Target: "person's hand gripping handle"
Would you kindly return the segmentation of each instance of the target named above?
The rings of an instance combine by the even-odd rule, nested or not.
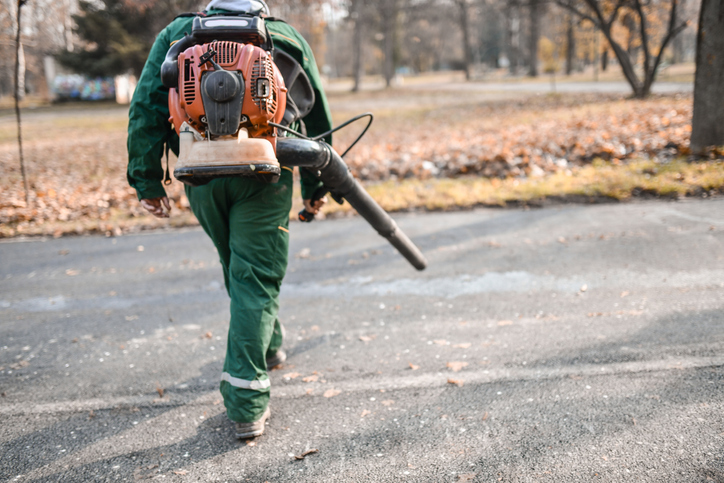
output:
[[[168,197],[160,197],[158,198],[146,199],[142,199],[140,202],[143,207],[152,214],[156,217],[161,218],[167,218],[170,216],[170,212],[171,208]]]
[[[313,221],[316,214],[318,214],[323,205],[328,201],[326,196],[328,189],[323,186],[315,191],[310,200],[303,200],[304,205],[304,209],[299,212],[298,217],[300,222],[309,222]]]

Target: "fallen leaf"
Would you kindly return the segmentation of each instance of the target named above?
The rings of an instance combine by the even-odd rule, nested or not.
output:
[[[295,455],[294,458],[297,460],[301,460],[306,459],[304,458],[310,454],[317,453],[318,453],[318,449],[311,449],[309,450],[308,450],[299,455]]]
[[[489,413],[486,411],[483,416],[482,419],[484,421],[486,421],[488,418],[489,417]]]
[[[498,326],[508,326],[513,324],[513,321],[509,320],[502,320],[497,323]]]
[[[164,396],[164,388],[163,388],[159,386],[159,387],[156,388],[157,393],[158,393],[160,398],[163,398]]]
[[[30,362],[26,360],[20,360],[19,362],[10,364],[9,368],[13,370],[17,370],[26,367],[30,365]]]
[[[362,418],[372,413],[371,412],[371,411],[366,409],[364,410],[363,410],[360,417],[362,417]]]
[[[283,375],[283,378],[292,379],[294,379],[301,376],[301,374],[296,372],[293,372]]]
[[[176,470],[172,472],[176,475],[185,475],[189,472],[186,470]]]
[[[302,381],[305,382],[317,382],[319,378],[319,376],[317,375],[312,375],[304,377],[303,377]]]
[[[394,404],[394,400],[384,400],[386,401],[381,401],[381,404],[385,406],[390,406]]]
[[[467,349],[473,345],[470,343],[460,343],[462,344],[457,344],[452,347],[457,348]]]
[[[332,389],[328,389],[323,393],[323,397],[328,398],[330,398],[338,395],[342,392],[340,390]]]
[[[468,362],[453,361],[446,364],[446,367],[450,369],[454,372],[458,372],[459,371],[463,368],[467,366],[468,366]]]
[[[457,387],[462,387],[464,384],[464,382],[465,381],[448,378],[447,381],[448,384],[453,384],[459,386]]]
[[[410,362],[409,365],[410,369],[414,371],[419,369],[421,367]]]
[[[447,341],[443,339],[438,339],[440,340],[433,340],[434,344],[441,345],[443,346],[449,343]]]

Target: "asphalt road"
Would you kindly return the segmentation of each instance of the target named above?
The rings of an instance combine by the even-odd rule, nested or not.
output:
[[[418,274],[359,218],[292,225],[291,263],[283,291],[281,316],[287,328],[288,364],[272,373],[272,417],[264,435],[249,445],[235,441],[218,392],[228,314],[228,301],[214,247],[200,230],[161,232],[115,238],[87,237],[0,244],[0,481],[194,481],[315,482],[340,481],[671,482],[724,481],[724,199],[675,202],[661,202],[399,215],[398,222],[429,256],[429,270]],[[300,461],[294,457],[312,449],[319,450]]]

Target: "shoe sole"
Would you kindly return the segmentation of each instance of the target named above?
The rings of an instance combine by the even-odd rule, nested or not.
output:
[[[236,432],[236,439],[248,439],[257,437],[262,435],[265,429],[265,425],[266,421],[270,418],[271,413],[268,407],[264,414],[260,420],[261,424],[261,429],[256,429],[252,431],[242,432]]]

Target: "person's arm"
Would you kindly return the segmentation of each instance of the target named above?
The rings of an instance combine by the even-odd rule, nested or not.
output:
[[[309,114],[303,119],[309,136],[313,137],[332,129],[332,118],[327,99],[322,84],[321,79],[311,47],[299,33],[292,27],[281,21],[268,22],[269,29],[276,47],[291,55],[300,64],[310,80],[315,96],[315,103]],[[307,210],[316,214],[324,202],[312,205],[309,201],[315,191],[321,187],[322,183],[311,173],[304,168],[300,169],[302,197]],[[329,135],[324,138],[325,142],[331,145],[333,136]]]
[[[160,76],[160,68],[170,45],[168,29],[164,29],[157,37],[150,52],[134,93],[129,112],[128,138],[127,143],[129,159],[127,170],[127,178],[130,185],[136,189],[138,198],[143,206],[155,216],[162,217],[169,216],[163,210],[163,206],[170,209],[163,183],[164,172],[162,162],[165,143],[171,140],[172,127],[169,122],[168,89],[163,86]]]

